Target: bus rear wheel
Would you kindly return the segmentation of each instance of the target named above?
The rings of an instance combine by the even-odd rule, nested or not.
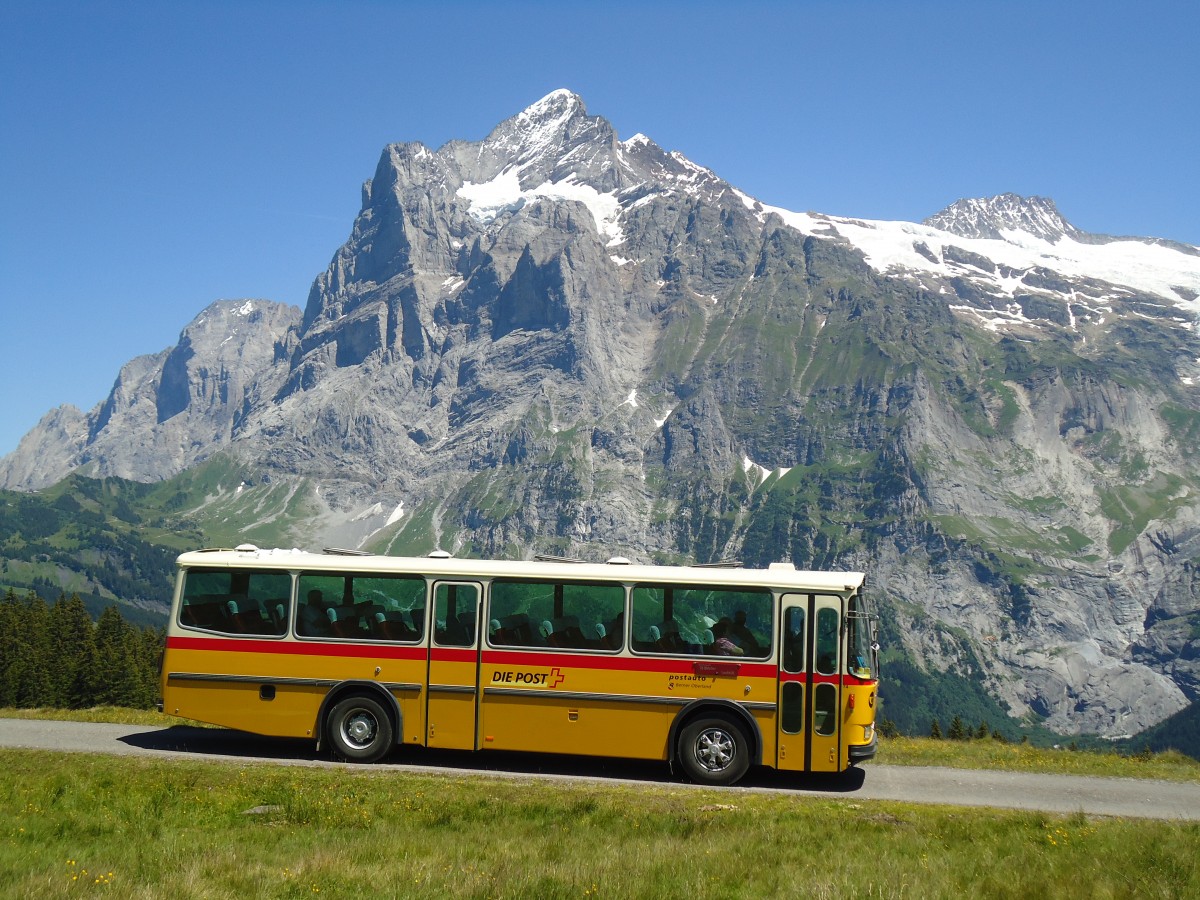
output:
[[[730,785],[735,783],[747,772],[749,765],[749,744],[742,730],[726,719],[715,717],[703,717],[690,722],[681,730],[678,745],[678,755],[683,768],[691,779],[697,782],[716,785]]]
[[[390,716],[379,702],[367,696],[355,695],[338,701],[329,712],[326,721],[326,734],[335,754],[348,761],[370,763],[382,759],[391,749],[393,741],[393,728]]]

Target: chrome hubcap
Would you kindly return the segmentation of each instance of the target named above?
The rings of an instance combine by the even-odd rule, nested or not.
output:
[[[343,735],[348,744],[361,748],[368,746],[374,738],[377,730],[377,723],[371,715],[362,711],[360,711],[346,719],[342,729]]]
[[[732,762],[735,754],[735,747],[734,742],[730,734],[718,728],[711,728],[704,731],[697,737],[695,751],[696,760],[709,772],[718,772],[728,768]]]

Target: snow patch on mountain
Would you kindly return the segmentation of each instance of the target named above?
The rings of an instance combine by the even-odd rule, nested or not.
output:
[[[621,208],[615,192],[601,193],[589,185],[580,183],[574,174],[556,183],[546,182],[527,191],[521,188],[518,168],[511,167],[504,170],[488,182],[480,183],[465,182],[456,194],[467,202],[469,215],[481,224],[489,223],[501,215],[519,210],[527,203],[540,198],[579,202],[591,212],[598,232],[608,239],[607,246],[617,246],[625,240],[620,223]]]
[[[753,461],[749,456],[744,456],[742,462],[743,472],[749,476],[752,472],[757,475],[756,484],[760,485],[774,475],[782,477],[791,471],[791,467],[779,467],[773,470]]]
[[[905,222],[850,219],[814,213],[799,213],[762,204],[740,193],[741,200],[763,220],[772,213],[802,233],[829,239],[843,239],[864,253],[868,265],[881,274],[914,277],[926,275],[944,279],[966,276],[1002,297],[1048,292],[1025,280],[1037,270],[1047,270],[1070,278],[1099,280],[1134,291],[1153,294],[1193,316],[1200,316],[1200,253],[1193,255],[1162,244],[1130,239],[1115,239],[1099,243],[1082,242],[1067,234],[1051,240],[1016,229],[1000,229],[1001,238],[969,238],[926,225]],[[971,264],[953,249],[965,250],[986,265]],[[1109,298],[1077,298],[1085,302],[1122,299],[1122,294],[1116,292]]]

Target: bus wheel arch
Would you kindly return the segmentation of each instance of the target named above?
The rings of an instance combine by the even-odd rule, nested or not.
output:
[[[327,742],[336,755],[348,761],[369,763],[378,761],[388,754],[402,739],[402,717],[395,698],[378,685],[370,682],[345,682],[332,689],[323,700],[317,719],[318,750]]]
[[[669,757],[673,762],[677,761],[691,779],[701,783],[724,785],[736,783],[752,765],[761,763],[762,739],[756,722],[743,707],[728,701],[696,701],[683,708],[673,721],[668,737]]]

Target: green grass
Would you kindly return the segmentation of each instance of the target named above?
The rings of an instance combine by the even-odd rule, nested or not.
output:
[[[19,709],[0,707],[0,720],[11,719],[47,720],[124,724],[168,727],[186,722],[192,725],[200,724],[154,711],[107,706],[76,710],[53,708]]]
[[[1142,484],[1116,485],[1100,492],[1102,512],[1115,526],[1109,537],[1109,550],[1114,557],[1124,551],[1145,529],[1150,521],[1156,519],[1166,520],[1171,518],[1178,509],[1195,503],[1195,489],[1176,474],[1160,474]]]
[[[699,790],[674,786],[623,786],[496,779],[484,776],[428,776],[373,769],[329,769],[134,759],[10,750],[0,752],[0,888],[9,897],[63,897],[102,892],[124,897],[432,896],[437,897],[870,897],[1188,896],[1200,882],[1200,825],[954,808],[850,799]]]
[[[891,765],[941,766],[1072,775],[1154,779],[1200,783],[1200,762],[1176,751],[1128,756],[1113,752],[1059,750],[1018,743],[1001,743],[990,738],[974,739],[969,741],[937,740],[927,738],[893,737],[881,739],[876,762]]]

